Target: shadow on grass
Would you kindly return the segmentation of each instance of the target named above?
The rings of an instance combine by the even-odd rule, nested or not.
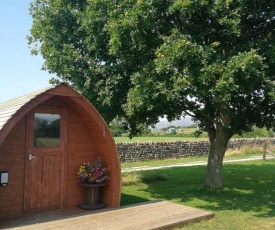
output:
[[[255,212],[254,216],[261,217],[275,217],[275,164],[266,162],[262,164],[225,164],[223,167],[224,189],[222,192],[210,192],[201,189],[202,185],[202,181],[205,171],[205,166],[184,167],[180,168],[174,168],[140,172],[143,177],[150,176],[150,172],[155,174],[157,172],[166,176],[167,180],[163,181],[151,181],[146,184],[146,188],[143,188],[143,191],[150,194],[150,198],[155,199],[172,200],[186,205],[190,204],[194,207],[205,209],[210,211],[223,210],[239,210],[245,212]],[[127,200],[127,204],[129,204],[133,201],[142,202],[142,198],[136,197],[132,197],[130,203]],[[122,194],[122,201],[127,198],[128,194]],[[135,196],[135,192],[133,189],[133,194],[130,196]]]
[[[123,193],[121,193],[121,200],[120,205],[122,206],[134,204],[145,202],[149,201],[149,199],[146,199],[136,196]]]

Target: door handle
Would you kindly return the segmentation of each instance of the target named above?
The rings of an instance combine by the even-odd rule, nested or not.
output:
[[[31,154],[28,155],[28,160],[30,160],[30,161],[34,158],[36,157]]]

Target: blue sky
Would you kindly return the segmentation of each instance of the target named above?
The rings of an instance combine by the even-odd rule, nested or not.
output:
[[[32,56],[25,37],[31,33],[29,31],[33,22],[28,10],[31,0],[0,0],[0,26],[1,30],[0,35],[0,103],[31,92],[50,86],[48,82],[52,75],[51,75],[45,71],[41,71],[43,60],[42,56]]]

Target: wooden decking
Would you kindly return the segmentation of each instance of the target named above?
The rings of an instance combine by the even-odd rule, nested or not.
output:
[[[58,210],[46,211],[38,213],[26,215],[22,217],[9,219],[0,221],[0,229],[29,229],[27,230],[36,229],[42,230],[59,229],[75,229],[112,230],[132,230],[136,229],[140,230],[151,229],[172,229],[175,227],[179,227],[191,222],[199,222],[200,220],[214,218],[214,213],[181,205],[165,201],[150,201],[152,202],[141,203],[136,205],[126,206],[121,208],[111,209],[102,209],[98,211],[90,211],[73,208]]]

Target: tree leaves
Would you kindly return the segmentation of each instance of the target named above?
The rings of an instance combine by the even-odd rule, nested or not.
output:
[[[138,124],[152,124],[157,122],[159,116],[166,115],[171,119],[183,114],[192,115],[200,124],[200,128],[212,131],[220,117],[231,117],[227,129],[230,134],[248,129],[254,124],[263,125],[268,114],[273,101],[274,89],[273,85],[275,68],[274,58],[275,42],[274,36],[275,24],[273,3],[263,0],[243,1],[231,0],[224,1],[216,0],[211,1],[201,0],[186,1],[132,0],[109,1],[105,0],[74,1],[62,0],[37,0],[32,3],[30,10],[33,20],[31,34],[28,38],[33,54],[41,53],[45,60],[44,69],[56,73],[57,79],[52,81],[66,81],[81,92],[97,107],[108,122],[117,116],[124,117],[130,126],[137,130]],[[226,109],[221,109],[221,103],[226,104]]]

